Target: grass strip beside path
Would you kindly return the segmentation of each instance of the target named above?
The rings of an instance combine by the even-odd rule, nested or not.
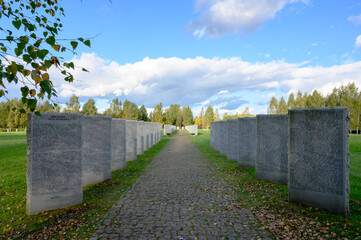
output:
[[[346,216],[334,214],[310,207],[306,207],[299,204],[288,202],[288,190],[286,186],[266,182],[255,179],[255,169],[247,168],[238,168],[236,162],[227,160],[227,158],[218,154],[215,150],[210,148],[210,131],[198,130],[198,136],[190,136],[195,144],[208,159],[220,176],[224,178],[233,189],[238,198],[238,204],[251,210],[256,217],[261,221],[264,226],[263,228],[269,230],[276,238],[303,239],[336,238],[361,239],[361,173],[361,136],[350,135],[350,142],[351,164],[350,177],[351,190],[350,197],[350,215]]]
[[[139,177],[153,159],[161,150],[166,144],[172,136],[163,136],[163,140],[148,151],[144,151],[144,155],[140,155],[136,161],[127,162],[127,168],[122,170],[112,171],[112,180],[94,185],[88,186],[84,188],[84,200],[83,204],[29,216],[25,214],[26,208],[26,136],[24,132],[14,134],[4,133],[0,133],[0,199],[1,203],[0,210],[0,239],[6,238],[15,239],[33,238],[36,239],[82,239],[91,236],[95,229],[96,224],[107,213],[110,208],[116,201]]]

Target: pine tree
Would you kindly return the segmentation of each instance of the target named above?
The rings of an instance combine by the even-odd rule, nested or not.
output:
[[[295,98],[293,93],[291,93],[288,99],[287,103],[288,109],[296,108],[295,107]]]
[[[210,123],[214,121],[214,115],[213,108],[209,105],[206,110],[205,115],[205,120],[204,127],[206,128],[210,128]]]
[[[268,114],[275,114],[277,113],[278,103],[276,98],[274,97],[276,96],[273,96],[270,102],[269,107],[267,110]]]
[[[140,109],[140,112],[141,116],[140,120],[145,121],[149,121],[148,114],[146,109],[144,105],[145,104],[143,104]]]
[[[288,110],[288,108],[286,102],[282,96],[279,102],[277,110],[277,114],[287,114]]]
[[[215,117],[214,121],[220,121],[221,119],[219,114],[218,107],[215,112]]]

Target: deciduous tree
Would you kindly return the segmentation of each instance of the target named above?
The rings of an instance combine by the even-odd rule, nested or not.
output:
[[[73,82],[74,78],[69,70],[76,68],[73,62],[66,62],[62,60],[62,54],[69,52],[75,53],[77,47],[80,42],[90,47],[90,41],[80,37],[76,39],[59,39],[58,34],[63,31],[62,18],[65,14],[63,9],[57,0],[48,0],[44,1],[34,0],[12,0],[10,1],[0,1],[0,17],[2,24],[0,30],[5,34],[0,40],[0,99],[8,95],[7,86],[12,83],[21,85],[20,89],[22,98],[21,99],[22,103],[31,111],[35,111],[39,99],[50,99],[57,96],[52,79],[49,73],[49,69],[56,69],[64,76],[64,80],[68,82]],[[21,113],[26,113],[25,108],[20,108]],[[35,114],[40,114],[37,110]]]

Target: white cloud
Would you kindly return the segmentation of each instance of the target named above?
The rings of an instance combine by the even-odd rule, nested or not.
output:
[[[266,21],[275,17],[277,13],[281,10],[288,4],[299,2],[307,3],[309,0],[260,0],[256,1],[252,0],[197,0],[196,5],[196,11],[201,13],[200,14],[199,18],[193,21],[189,25],[189,29],[192,30],[194,35],[200,37],[207,35],[211,37],[218,37],[227,34],[235,34],[241,32],[245,34],[251,33],[257,29]]]
[[[314,47],[318,46],[318,44],[316,43],[312,43],[311,46]]]
[[[314,89],[319,89],[325,94],[331,91],[333,87],[350,82],[355,82],[361,89],[361,62],[357,62],[329,67],[313,66],[305,66],[305,63],[289,63],[282,61],[273,61],[265,63],[252,63],[243,61],[239,58],[215,58],[209,59],[201,57],[183,59],[179,58],[160,58],[154,59],[146,58],[138,62],[121,65],[115,62],[105,60],[93,54],[87,53],[73,60],[76,65],[86,68],[91,72],[87,73],[77,69],[74,73],[76,81],[70,84],[55,75],[54,80],[58,90],[58,95],[67,101],[69,97],[73,94],[83,97],[104,98],[113,98],[117,96],[123,99],[127,98],[136,103],[150,108],[161,101],[165,107],[173,103],[193,106],[201,104],[216,103],[212,96],[216,98],[227,96],[221,104],[224,108],[239,107],[244,108],[245,100],[251,100],[247,97],[239,98],[229,96],[225,89],[232,89],[232,92],[251,92],[259,94],[259,98],[257,102],[262,99],[262,94],[267,96],[268,92],[288,93],[297,91],[310,92]]]
[[[361,35],[360,35],[356,38],[355,45],[356,48],[360,48],[361,46]]]
[[[348,19],[348,20],[356,25],[361,25],[361,14],[357,16],[350,16]]]
[[[222,90],[218,92],[217,95],[226,94],[230,92],[227,90]]]
[[[265,54],[264,57],[266,58],[270,58],[272,56],[269,54]]]

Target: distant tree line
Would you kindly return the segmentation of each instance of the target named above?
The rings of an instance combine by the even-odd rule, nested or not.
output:
[[[110,116],[114,118],[121,118],[129,120],[148,121],[157,122],[179,126],[194,125],[193,112],[189,106],[185,106],[181,108],[179,104],[171,104],[169,108],[163,110],[162,103],[157,104],[154,109],[149,115],[144,105],[139,107],[134,103],[126,99],[123,104],[118,98],[112,99],[110,106],[102,113],[98,113],[98,109],[96,108],[94,99],[89,98],[86,103],[81,106],[78,96],[74,95],[65,104],[65,108],[61,109],[58,104],[56,108],[48,101],[38,103],[36,110],[40,112],[54,112],[81,113],[87,115],[103,115]],[[25,129],[27,125],[27,115],[20,112],[24,105],[21,100],[21,99],[15,98],[4,102],[0,102],[0,130],[11,129]]]
[[[298,108],[315,107],[348,107],[350,116],[350,129],[355,130],[358,134],[360,127],[361,101],[361,93],[357,88],[355,83],[350,83],[345,86],[342,86],[338,88],[334,88],[332,92],[328,95],[324,96],[316,90],[309,94],[305,92],[306,93],[298,92],[295,97],[293,93],[289,95],[287,102],[282,96],[279,101],[274,97],[272,97],[267,112],[270,114],[286,114],[288,111],[288,109]]]

